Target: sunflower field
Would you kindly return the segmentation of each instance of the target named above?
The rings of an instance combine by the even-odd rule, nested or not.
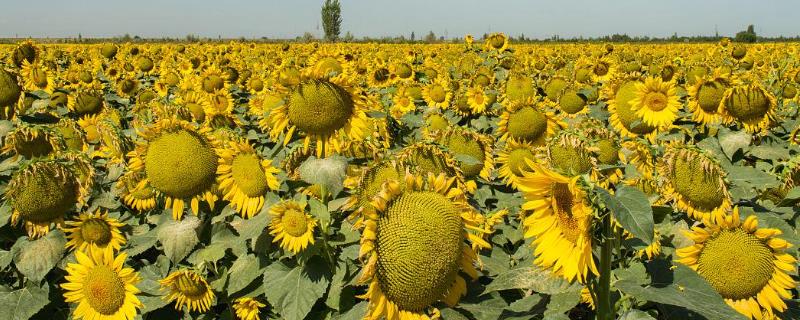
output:
[[[479,41],[468,36],[459,44],[282,43],[148,43],[44,44],[29,40],[0,47],[0,319],[242,319],[602,319],[800,319],[797,273],[800,164],[798,117],[800,78],[800,43],[738,44],[725,39],[717,43],[612,44],[592,43],[513,44],[500,32]]]

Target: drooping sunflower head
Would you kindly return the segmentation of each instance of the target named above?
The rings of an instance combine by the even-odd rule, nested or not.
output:
[[[404,173],[405,169],[393,161],[381,161],[373,164],[367,168],[361,170],[359,178],[351,197],[348,200],[346,207],[348,209],[355,209],[355,213],[357,214],[366,209],[371,209],[370,203],[373,197],[377,195],[382,189],[383,184],[390,180],[401,180]]]
[[[509,41],[508,37],[503,33],[491,33],[486,39],[484,47],[487,51],[493,51],[495,50],[501,52],[505,51],[509,46]]]
[[[523,74],[512,74],[507,79],[504,91],[505,100],[509,102],[517,102],[526,101],[533,98],[538,94],[531,78]]]
[[[561,111],[565,114],[571,116],[587,112],[588,110],[587,102],[587,98],[582,94],[575,88],[568,88],[563,91],[558,101],[558,104]]]
[[[485,179],[489,178],[494,162],[492,158],[493,153],[492,148],[493,143],[492,139],[484,135],[468,130],[454,127],[443,132],[437,139],[438,143],[447,148],[457,161],[463,174],[466,179],[473,179],[479,176]]]
[[[430,174],[425,178],[408,174],[401,181],[391,180],[384,184],[383,189],[371,202],[377,213],[366,215],[363,234],[372,236],[362,236],[359,256],[365,264],[359,281],[369,283],[368,293],[361,297],[370,300],[367,317],[374,318],[384,316],[389,319],[424,316],[430,311],[431,305],[440,300],[452,306],[467,292],[465,282],[459,272],[463,272],[473,278],[478,276],[473,263],[477,260],[476,249],[490,247],[481,237],[483,232],[474,233],[466,230],[479,230],[484,218],[467,204],[463,193],[454,187],[455,179]],[[475,250],[469,244],[476,244]]]
[[[264,205],[264,195],[270,190],[277,190],[280,184],[275,176],[280,170],[272,166],[271,161],[261,158],[253,147],[247,141],[228,141],[228,148],[217,150],[220,156],[217,170],[219,189],[225,200],[230,201],[234,208],[244,217],[250,218],[256,215]]]
[[[588,173],[592,169],[594,165],[588,145],[578,134],[568,131],[562,131],[547,142],[547,155],[550,165],[557,170],[568,176],[574,176]]]
[[[19,122],[16,128],[5,137],[4,146],[0,149],[3,153],[12,154],[15,156],[21,156],[30,159],[50,157],[55,153],[66,148],[64,139],[59,135],[57,131],[50,127],[41,125],[29,124],[23,122]]]
[[[69,263],[66,268],[67,274],[66,278],[67,282],[60,286],[65,290],[64,296],[67,303],[78,303],[72,316],[77,319],[132,319],[136,317],[137,310],[145,307],[135,295],[140,292],[136,285],[140,280],[137,272],[123,265],[128,255],[122,253],[115,257],[113,254],[93,256],[76,250],[75,255],[77,263]]]
[[[178,219],[183,215],[184,201],[189,201],[194,214],[199,213],[199,200],[206,200],[213,209],[213,203],[216,198],[212,190],[216,177],[218,163],[217,142],[212,136],[208,134],[209,130],[204,127],[199,128],[195,125],[184,121],[172,119],[164,119],[145,129],[139,133],[142,139],[135,151],[128,154],[131,170],[144,173],[144,181],[166,198],[166,207],[173,209],[173,218]]]
[[[175,302],[175,308],[182,311],[184,307],[189,311],[205,312],[209,310],[215,297],[215,295],[204,277],[200,274],[194,271],[186,269],[182,269],[171,273],[165,278],[159,281],[161,286],[161,290],[168,294],[163,298],[170,302]]]
[[[84,252],[93,257],[100,257],[104,254],[111,255],[115,252],[120,250],[121,246],[126,243],[126,239],[119,230],[124,224],[120,223],[117,219],[111,218],[106,214],[98,211],[93,213],[81,213],[77,221],[70,221],[66,222],[67,228],[64,230],[67,235],[68,241],[65,247]]]
[[[306,249],[308,245],[314,243],[314,230],[317,224],[316,220],[309,214],[305,211],[306,203],[289,200],[284,200],[270,208],[270,214],[273,216],[269,228],[270,234],[274,236],[273,242],[280,242],[281,247],[286,250],[296,254]]]
[[[69,95],[67,105],[68,109],[77,115],[97,114],[104,108],[104,102],[101,93],[87,90],[81,90]]]
[[[694,146],[674,144],[668,147],[659,164],[659,173],[665,182],[665,193],[667,198],[675,201],[675,206],[696,219],[701,220],[717,221],[725,217],[725,212],[731,207],[731,203],[725,171],[713,158]]]
[[[497,157],[497,161],[500,166],[498,173],[499,175],[507,185],[516,186],[516,178],[523,176],[523,172],[530,170],[527,164],[527,159],[532,161],[536,159],[536,154],[534,150],[534,146],[529,143],[509,142],[502,151],[500,151]]]
[[[135,172],[129,172],[124,175],[117,181],[116,186],[120,191],[122,201],[128,206],[139,212],[152,210],[156,205],[158,195],[158,191],[153,188],[147,181],[143,181],[144,174]]]
[[[743,126],[748,132],[755,133],[764,133],[770,126],[775,115],[775,110],[777,105],[777,101],[773,94],[768,91],[760,84],[756,82],[750,82],[752,83],[733,86],[727,90],[719,106],[718,111],[726,123],[735,121]]]
[[[242,298],[238,298],[233,305],[236,315],[240,320],[260,320],[259,313],[259,309],[267,306],[254,298],[244,297]]]
[[[656,132],[657,127],[650,125],[638,114],[641,109],[635,108],[633,102],[638,96],[638,89],[643,83],[639,81],[630,81],[612,84],[608,87],[612,92],[608,104],[608,109],[610,113],[609,121],[613,126],[621,135],[634,138],[640,135],[652,136]]]
[[[524,105],[516,108],[508,108],[501,115],[498,124],[498,133],[501,134],[500,140],[506,140],[518,142],[526,142],[541,146],[545,142],[547,137],[554,134],[565,125],[554,118],[554,115],[538,108],[532,105]]]
[[[25,164],[14,176],[6,189],[5,196],[6,200],[11,202],[13,212],[11,220],[13,225],[23,220],[29,237],[34,238],[45,235],[49,232],[51,224],[61,225],[66,215],[74,209],[77,204],[82,203],[84,197],[88,191],[82,182],[79,173],[71,166],[70,161],[57,160],[35,161]]]
[[[17,45],[13,51],[11,58],[11,62],[17,67],[22,67],[25,62],[30,63],[35,63],[39,58],[41,53],[41,49],[32,41],[28,40],[22,42]]]
[[[556,76],[551,79],[545,84],[543,89],[545,94],[545,97],[551,101],[555,102],[559,101],[559,100],[565,89],[569,86],[569,82],[561,76]]]
[[[449,176],[461,179],[463,175],[453,155],[442,146],[436,143],[428,142],[419,142],[406,147],[396,154],[396,158],[398,162],[405,166],[416,170],[423,175],[430,173],[437,175],[443,173]]]
[[[522,210],[534,212],[524,217],[522,223],[525,229],[525,237],[533,237],[534,252],[535,258],[534,263],[569,281],[585,282],[589,273],[598,274],[592,253],[592,230],[593,212],[580,183],[580,176],[570,178],[529,160],[527,162],[532,171],[525,171],[517,181],[517,187],[523,194],[526,201],[522,206]]]
[[[696,226],[685,234],[693,241],[693,245],[676,250],[678,261],[697,271],[723,298],[730,306],[750,319],[771,319],[775,317],[775,311],[783,312],[787,307],[783,300],[791,297],[791,290],[795,288],[797,282],[788,274],[796,272],[797,262],[795,256],[785,251],[792,245],[778,236],[782,234],[781,230],[770,228],[759,228],[759,221],[755,215],[748,216],[744,221],[740,221],[739,208],[735,207],[732,214],[714,223],[706,221],[704,227]]]
[[[705,125],[718,123],[721,119],[718,112],[720,104],[731,82],[728,76],[718,68],[712,76],[707,76],[700,79],[692,86],[688,87],[689,100],[688,107],[693,114],[693,119]]]
[[[0,108],[13,107],[18,102],[22,92],[19,82],[18,77],[14,74],[0,68]],[[10,114],[4,114],[3,120],[10,118]]]

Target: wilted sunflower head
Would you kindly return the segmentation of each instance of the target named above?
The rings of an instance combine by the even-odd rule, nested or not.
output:
[[[456,129],[452,129],[445,132],[438,140],[439,144],[446,147],[459,163],[459,166],[466,179],[472,179],[480,175],[487,165],[487,160],[491,162],[491,139],[477,133],[465,130]]]
[[[13,177],[6,190],[5,198],[10,201],[13,210],[12,223],[16,224],[20,220],[24,221],[30,237],[38,237],[47,233],[52,223],[61,224],[67,213],[71,212],[81,200],[84,193],[77,176],[67,164],[61,161],[49,160],[47,161],[35,161],[21,168]]]
[[[593,167],[592,159],[586,143],[577,134],[566,131],[561,131],[558,135],[549,140],[547,144],[547,152],[550,165],[561,172],[569,176],[574,176],[588,173]]]
[[[736,121],[742,124],[748,132],[752,133],[765,131],[769,126],[774,115],[774,110],[777,104],[776,99],[773,94],[769,92],[761,85],[757,83],[751,83],[749,84],[739,85],[728,89],[719,107],[719,112],[725,118],[727,122]]]
[[[14,50],[12,54],[12,60],[15,66],[22,67],[25,62],[29,63],[33,63],[39,58],[40,50],[32,41],[26,41],[19,44]]]
[[[187,269],[183,269],[171,273],[165,278],[159,281],[161,286],[161,290],[167,293],[165,299],[170,302],[175,301],[175,308],[182,311],[184,307],[189,311],[195,311],[204,312],[208,311],[215,297],[215,295],[204,277],[196,272]]]
[[[725,210],[729,209],[731,205],[727,184],[725,180],[726,174],[722,167],[708,155],[695,147],[675,144],[668,147],[662,159],[659,170],[667,185],[666,190],[667,197],[675,200],[677,208],[698,219],[705,219],[711,221],[716,221],[724,216]]]
[[[20,123],[17,127],[5,137],[4,145],[1,150],[5,153],[9,153],[31,159],[51,156],[56,151],[64,149],[64,141],[58,133],[58,132],[49,127],[41,125],[31,125],[24,123]]]
[[[19,85],[17,76],[16,75],[2,69],[0,69],[0,107],[4,107],[11,106],[15,105],[19,100],[22,91]]]

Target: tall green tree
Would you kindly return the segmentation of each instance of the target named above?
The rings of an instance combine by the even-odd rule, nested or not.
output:
[[[341,15],[341,8],[339,0],[325,0],[321,10],[321,14],[325,35],[325,39],[331,41],[335,41],[339,38],[342,20]]]
[[[737,33],[734,39],[738,42],[753,43],[757,41],[757,36],[754,30],[754,26],[753,25],[749,25],[746,31],[742,31]]]

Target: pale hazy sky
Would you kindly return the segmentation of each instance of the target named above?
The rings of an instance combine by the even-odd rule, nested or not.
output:
[[[516,36],[523,32],[528,37],[545,38],[557,34],[563,37],[583,36],[588,37],[618,33],[666,37],[676,32],[680,35],[713,35],[716,26],[721,35],[731,35],[751,24],[755,24],[757,33],[769,36],[783,35],[800,36],[800,0],[682,0],[664,1],[642,0],[561,0],[557,1],[511,0],[342,0],[343,32],[350,31],[357,37],[366,36],[410,35],[413,30],[419,39],[430,30],[451,37],[500,31]],[[307,32],[322,35],[319,16],[322,0],[171,0],[36,0],[20,1],[3,1],[0,16],[0,37],[74,37],[80,33],[85,37],[106,37],[127,34],[148,37],[182,37],[190,33],[205,37],[292,38]]]

